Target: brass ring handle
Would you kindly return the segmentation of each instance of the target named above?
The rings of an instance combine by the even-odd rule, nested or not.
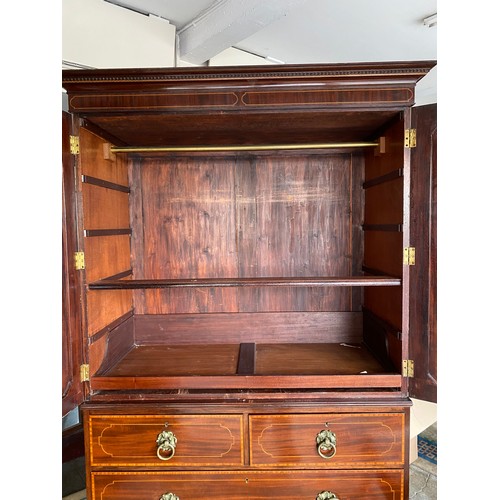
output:
[[[328,491],[323,491],[317,495],[316,500],[332,500],[336,499],[338,500],[338,498],[335,494],[335,493]]]
[[[174,457],[177,443],[177,439],[173,432],[169,431],[162,431],[157,437],[156,443],[158,446],[157,451],[157,455],[160,460],[168,461]],[[178,497],[173,496],[172,500],[174,500]],[[164,499],[163,498],[159,500],[169,500],[171,499]]]
[[[160,447],[158,447],[157,451],[157,455],[160,460],[164,460],[165,461],[169,460],[174,457],[175,451],[175,447],[174,447],[169,444],[165,444]],[[163,453],[169,453],[164,455]]]
[[[174,494],[169,492],[162,495],[159,500],[180,500],[178,496]]]
[[[336,448],[337,442],[336,434],[329,430],[323,430],[317,434],[316,439],[317,447],[317,451],[320,456],[325,459],[330,459],[334,457],[337,450]]]

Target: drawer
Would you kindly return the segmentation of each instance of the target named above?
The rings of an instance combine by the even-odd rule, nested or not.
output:
[[[216,473],[200,472],[152,472],[148,473],[124,472],[96,472],[91,474],[91,488],[89,500],[184,500],[202,499],[207,500],[235,500],[239,499],[260,500],[264,499],[283,500],[364,500],[403,500],[404,470],[377,470],[361,471],[332,471],[315,472],[309,471],[279,472],[220,472]]]
[[[250,415],[250,464],[255,467],[263,466],[301,468],[329,468],[333,469],[352,468],[391,468],[404,466],[405,452],[404,430],[405,426],[405,413],[362,413],[336,414]]]
[[[128,467],[181,467],[185,468],[209,466],[220,467],[240,467],[244,462],[243,440],[243,417],[239,415],[90,415],[88,419],[89,461],[91,467],[123,466]]]

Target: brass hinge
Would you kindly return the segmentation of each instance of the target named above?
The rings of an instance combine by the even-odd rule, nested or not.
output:
[[[402,365],[402,373],[404,377],[408,377],[413,378],[414,376],[414,361],[412,360],[403,360]]]
[[[84,252],[80,251],[74,253],[74,257],[75,267],[76,270],[81,270],[85,269],[85,261]]]
[[[413,247],[406,247],[404,248],[403,257],[403,265],[415,265],[415,248]]]
[[[71,154],[76,155],[80,154],[79,153],[79,137],[77,136],[70,135],[70,150]]]
[[[80,367],[80,376],[81,382],[85,382],[90,380],[89,365],[90,364],[82,364]]]
[[[407,148],[415,148],[416,146],[416,133],[417,133],[416,129],[407,129],[405,130],[404,141],[404,147]]]

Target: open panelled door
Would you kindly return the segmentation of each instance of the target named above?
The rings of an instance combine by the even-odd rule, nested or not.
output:
[[[76,158],[75,145],[70,142],[73,135],[73,116],[63,110],[62,115],[62,227],[62,252],[63,262],[62,285],[62,415],[65,415],[83,402],[84,390],[80,372],[83,361],[83,351],[81,312],[81,287],[78,272],[75,265],[78,247],[75,180],[74,173]]]
[[[436,248],[437,240],[437,104],[431,104],[412,108],[411,126],[416,132],[417,147],[411,150],[411,202],[410,241],[415,250],[415,265],[411,266],[411,275],[409,330],[409,348],[410,358],[413,362],[413,376],[409,380],[410,397],[437,403],[437,256]]]

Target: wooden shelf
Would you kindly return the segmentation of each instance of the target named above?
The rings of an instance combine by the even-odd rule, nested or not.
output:
[[[297,344],[246,344],[143,345],[136,346],[117,362],[94,376],[92,382],[96,389],[103,390],[191,388],[229,388],[250,389],[254,388],[363,387],[372,385],[376,387],[399,387],[402,376],[389,370],[378,362],[362,344],[329,343]]]
[[[97,290],[124,289],[143,289],[176,288],[225,287],[315,287],[390,286],[401,286],[401,278],[386,276],[357,276],[355,277],[300,277],[286,278],[280,277],[258,278],[219,278],[185,279],[116,279],[110,278],[90,283],[88,288]]]

